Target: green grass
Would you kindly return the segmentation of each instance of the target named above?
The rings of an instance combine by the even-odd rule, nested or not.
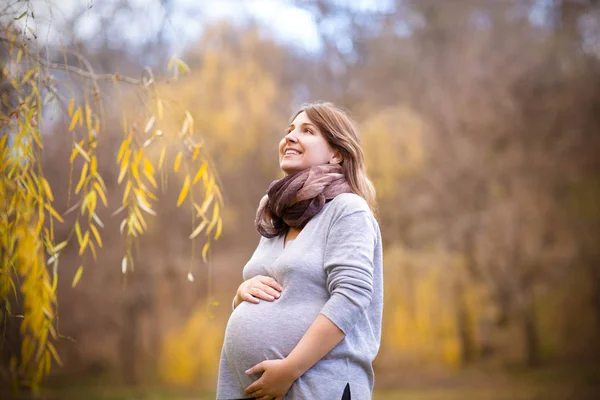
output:
[[[593,398],[587,397],[574,396],[570,390],[558,387],[509,387],[471,388],[467,387],[453,388],[432,388],[380,390],[375,392],[373,400],[532,400],[536,399],[553,400]],[[73,386],[47,392],[45,398],[49,400],[164,400],[215,400],[215,394],[210,392],[190,391],[185,392],[160,388],[156,389],[150,388],[137,389],[113,387],[77,387]]]

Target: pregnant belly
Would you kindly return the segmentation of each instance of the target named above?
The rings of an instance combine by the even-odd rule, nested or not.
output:
[[[234,310],[227,324],[224,341],[224,351],[228,362],[242,373],[247,369],[267,359],[280,359],[286,357],[293,349],[318,315],[323,305],[317,302],[306,302],[292,304],[282,297],[272,302],[262,301],[258,304],[243,302]]]

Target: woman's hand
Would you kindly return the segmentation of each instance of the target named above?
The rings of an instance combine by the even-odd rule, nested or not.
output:
[[[243,282],[238,289],[234,301],[234,307],[236,307],[243,301],[247,301],[255,304],[260,302],[260,299],[268,301],[272,301],[280,297],[280,293],[283,289],[281,285],[271,277],[259,275]]]
[[[299,376],[293,369],[286,359],[278,360],[267,360],[260,363],[245,371],[249,375],[262,373],[261,377],[246,388],[245,391],[246,395],[259,400],[282,400],[293,383]]]

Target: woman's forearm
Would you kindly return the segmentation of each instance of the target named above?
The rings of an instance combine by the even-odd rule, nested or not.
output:
[[[313,323],[290,354],[285,359],[291,372],[297,379],[327,354],[339,343],[344,339],[345,335],[333,322],[320,313]]]

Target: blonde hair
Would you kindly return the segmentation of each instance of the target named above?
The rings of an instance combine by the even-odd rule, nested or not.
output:
[[[361,144],[357,125],[347,112],[329,102],[304,103],[291,119],[292,122],[300,112],[305,112],[310,121],[320,130],[331,147],[341,152],[342,158],[341,165],[346,179],[352,192],[362,197],[368,204],[372,211],[376,213],[376,192],[374,186],[368,178],[366,173],[365,158]]]

